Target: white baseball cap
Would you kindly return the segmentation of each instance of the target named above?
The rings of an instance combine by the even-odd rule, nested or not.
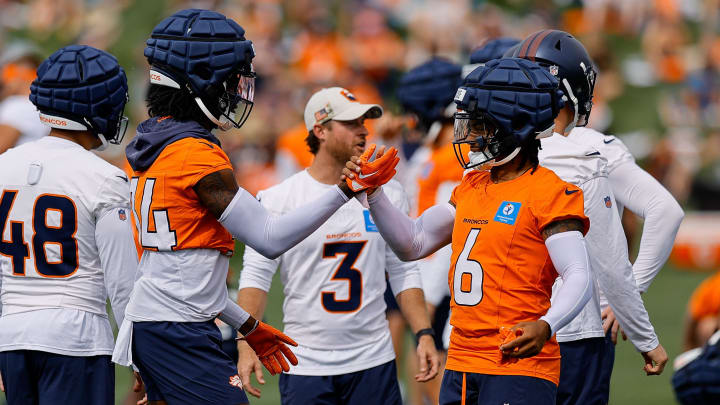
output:
[[[312,130],[315,124],[321,124],[330,120],[345,121],[350,121],[364,116],[371,119],[378,118],[382,115],[383,111],[382,106],[375,104],[362,104],[358,102],[354,95],[346,89],[339,87],[333,87],[322,89],[313,94],[306,105],[304,113],[304,120],[308,131]]]

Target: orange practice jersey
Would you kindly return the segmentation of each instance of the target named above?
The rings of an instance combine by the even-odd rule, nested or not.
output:
[[[231,254],[234,244],[231,235],[200,202],[193,188],[198,181],[208,174],[224,169],[232,169],[229,159],[220,147],[206,140],[188,137],[168,144],[146,172],[133,172],[131,188],[133,193],[133,208],[138,221],[137,226],[143,250],[164,251],[198,248],[217,249],[226,254]]]
[[[698,321],[708,317],[717,317],[720,313],[720,272],[718,272],[702,282],[692,294],[689,304],[690,314],[693,320]]]
[[[451,296],[451,323],[453,327],[448,351],[447,368],[451,370],[496,375],[521,375],[542,378],[558,384],[560,368],[560,353],[558,344],[553,336],[538,355],[514,362],[502,358],[499,348],[502,341],[499,331],[501,327],[509,328],[520,322],[537,320],[549,310],[552,286],[557,276],[540,231],[554,221],[572,218],[583,220],[586,232],[590,222],[584,214],[583,194],[580,189],[559,179],[552,171],[539,166],[534,173],[528,171],[516,179],[496,184],[490,180],[490,173],[486,171],[470,171],[452,193],[451,202],[457,207],[452,238],[452,256],[449,277]]]
[[[458,163],[454,150],[453,144],[449,143],[432,151],[430,159],[424,164],[421,174],[418,180],[418,201],[417,214],[420,215],[427,209],[434,205],[441,203],[441,201],[437,201],[438,193],[441,186],[448,184],[457,185],[462,180],[463,174],[463,169]]]

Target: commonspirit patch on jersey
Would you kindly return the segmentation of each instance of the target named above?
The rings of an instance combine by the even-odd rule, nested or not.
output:
[[[363,211],[365,226],[366,232],[378,232],[378,229],[372,218],[369,210],[365,210]]]
[[[511,225],[515,223],[522,203],[516,202],[503,201],[500,205],[498,209],[494,218],[495,221]]]

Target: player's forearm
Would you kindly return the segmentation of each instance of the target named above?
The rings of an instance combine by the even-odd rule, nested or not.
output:
[[[21,135],[20,131],[13,127],[8,125],[0,124],[0,153],[4,152],[8,149],[14,147]]]
[[[430,328],[431,324],[425,303],[424,295],[421,288],[411,288],[400,292],[396,297],[396,300],[401,311],[405,319],[414,333],[416,333],[420,330]]]
[[[218,316],[219,319],[232,327],[237,330],[241,329],[248,321],[251,317],[249,313],[246,310],[229,298],[226,301],[226,305],[222,312]]]
[[[219,222],[234,236],[268,258],[275,258],[291,248],[315,231],[340,207],[348,201],[348,198],[338,187],[334,187],[312,202],[297,208],[293,211],[281,216],[273,216],[254,198],[247,191],[239,189],[220,217]]]
[[[551,331],[551,335],[564,326],[577,316],[590,299],[593,291],[593,283],[589,272],[590,267],[585,242],[581,233],[576,231],[558,233],[548,237],[545,242],[549,255],[554,266],[564,282],[555,294],[553,303],[545,315],[540,318],[549,324]]]
[[[238,296],[237,300],[239,305],[249,313],[256,319],[262,319],[267,303],[267,292],[257,288],[247,287],[249,288],[241,288],[238,292]]]
[[[371,212],[379,231],[388,244],[400,259],[407,261],[416,260],[427,256],[450,242],[452,234],[454,219],[454,208],[448,204],[434,206],[425,211],[419,218],[413,220],[393,205],[381,189],[367,197]]]

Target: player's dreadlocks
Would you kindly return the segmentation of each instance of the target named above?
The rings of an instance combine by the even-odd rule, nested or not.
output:
[[[151,117],[171,116],[174,120],[181,121],[195,121],[208,130],[212,130],[215,126],[200,109],[191,94],[186,91],[165,86],[150,84],[148,90],[146,100],[148,108],[148,115]]]

